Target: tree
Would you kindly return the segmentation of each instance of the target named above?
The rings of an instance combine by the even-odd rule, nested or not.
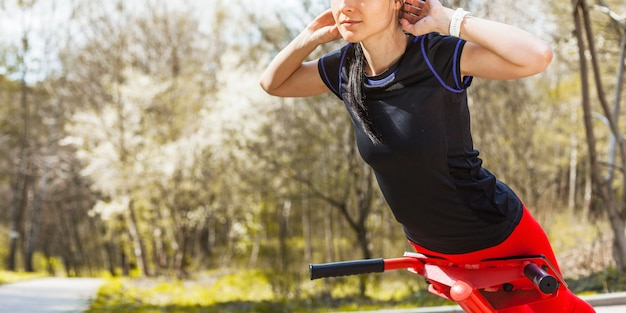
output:
[[[626,215],[626,172],[626,142],[619,126],[620,109],[621,105],[626,51],[626,22],[624,18],[620,18],[602,1],[599,9],[606,13],[612,23],[607,31],[613,31],[613,39],[618,42],[619,55],[615,72],[616,77],[614,86],[615,94],[612,107],[609,103],[609,95],[603,80],[604,74],[601,64],[603,60],[602,54],[597,49],[594,29],[592,25],[591,8],[585,0],[572,1],[574,25],[579,51],[582,90],[582,105],[584,113],[584,123],[586,131],[593,194],[596,200],[594,208],[606,214],[613,232],[613,255],[618,271],[622,274],[626,273],[626,235],[625,231]],[[597,99],[610,133],[611,141],[609,147],[609,152],[604,154],[609,160],[604,160],[599,152],[600,143],[594,121],[593,101],[591,96],[592,82],[595,86]],[[620,157],[621,165],[614,163],[616,153]],[[620,169],[621,181],[617,181],[616,169]],[[588,73],[590,65],[592,73]]]
[[[72,135],[68,140],[76,144],[86,165],[85,172],[94,180],[94,187],[104,195],[98,207],[113,232],[120,215],[127,225],[121,230],[129,239],[130,246],[122,249],[132,251],[133,261],[144,275],[151,275],[156,265],[159,271],[175,270],[181,277],[185,277],[197,231],[209,205],[210,197],[202,191],[212,178],[199,166],[205,150],[210,149],[212,126],[206,119],[211,109],[208,105],[215,90],[215,73],[218,66],[219,40],[200,31],[200,24],[188,7],[173,11],[155,2],[146,2],[147,13],[137,17],[135,12],[120,2],[103,16],[90,17],[91,29],[83,29],[85,37],[92,38],[78,48],[65,50],[62,60],[68,70],[64,89],[76,106],[70,127]],[[167,257],[169,253],[175,254],[171,260]]]
[[[17,258],[20,251],[24,271],[35,271],[33,258],[37,252],[43,252],[49,259],[53,254],[64,255],[67,241],[65,237],[57,238],[58,245],[43,243],[42,237],[48,239],[49,231],[60,227],[50,225],[56,217],[54,210],[57,193],[64,193],[70,190],[80,190],[82,199],[87,199],[92,195],[82,180],[76,176],[68,175],[69,169],[76,169],[72,150],[60,146],[59,141],[64,135],[63,126],[66,118],[63,100],[52,86],[52,80],[43,83],[42,78],[51,75],[60,27],[54,30],[40,27],[35,21],[40,19],[50,25],[59,12],[55,1],[8,2],[9,10],[2,12],[4,18],[18,17],[16,26],[21,39],[14,43],[9,43],[3,51],[2,69],[6,71],[7,76],[3,78],[3,113],[2,130],[5,146],[2,150],[8,152],[2,154],[3,172],[11,175],[1,181],[12,180],[11,196],[3,195],[3,202],[13,204],[4,212],[9,211],[11,216],[9,224],[13,230],[8,242],[7,267],[14,270],[18,269]],[[74,221],[69,224],[69,229],[78,241],[85,234],[78,230],[89,220]],[[75,209],[83,214],[91,205],[88,200],[82,203],[70,201]],[[80,267],[90,262],[91,258],[83,258],[75,267]],[[50,273],[55,269],[49,268]]]
[[[28,195],[29,185],[31,181],[29,173],[32,170],[31,157],[29,150],[31,109],[31,104],[28,98],[29,90],[27,86],[26,79],[28,72],[28,67],[26,63],[26,56],[29,52],[28,31],[27,27],[22,38],[22,44],[17,56],[20,79],[20,101],[22,125],[22,129],[19,142],[19,151],[17,161],[16,172],[12,189],[13,197],[11,208],[11,229],[8,260],[8,269],[14,272],[17,268],[16,259],[16,255],[18,251],[18,241],[23,236],[22,221],[24,213],[28,205]]]

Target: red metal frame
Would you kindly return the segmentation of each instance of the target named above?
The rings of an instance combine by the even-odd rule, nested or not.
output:
[[[550,263],[550,262],[541,256],[521,257],[482,261],[477,263],[467,264],[453,263],[444,259],[428,257],[420,254],[406,252],[404,257],[384,260],[385,271],[390,270],[405,269],[422,276],[430,283],[429,292],[446,299],[454,301],[466,312],[475,313],[511,312],[512,307],[516,312],[533,311],[524,305],[556,296],[566,285],[563,279]],[[524,275],[524,269],[529,263],[534,263],[546,272],[556,278],[560,286],[556,292],[549,294],[543,293],[536,284]]]

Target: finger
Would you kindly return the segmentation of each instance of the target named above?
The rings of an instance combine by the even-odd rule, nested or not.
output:
[[[403,12],[401,19],[407,20],[409,23],[414,24],[420,20],[422,18],[418,15],[416,15],[411,13]]]
[[[329,34],[332,36],[332,40],[336,40],[342,38],[341,34],[339,31],[339,30],[336,25],[332,26],[331,26],[329,30]]]
[[[425,19],[421,19],[414,23],[410,23],[412,22],[404,18],[400,20],[400,22],[403,30],[407,33],[409,33],[415,36],[419,36],[424,34],[430,32],[425,26]]]
[[[412,24],[416,23],[418,21],[427,15],[427,10],[424,9],[424,1],[420,0],[415,0],[414,3],[405,2],[402,9],[402,14],[401,18],[404,18]]]
[[[329,9],[323,13],[323,19],[326,23],[330,24],[335,22],[335,19],[333,15],[331,10]]]
[[[415,24],[413,23],[410,22],[412,21],[405,19],[401,19],[400,21],[403,29],[405,32],[413,34],[415,30]]]
[[[403,11],[417,15],[418,15],[422,12],[425,4],[425,1],[421,0],[417,0],[414,2],[405,2],[403,6]]]
[[[331,10],[329,9],[316,17],[311,23],[310,26],[311,26],[315,29],[317,29],[326,26],[331,26],[336,24],[334,17],[332,14]]]

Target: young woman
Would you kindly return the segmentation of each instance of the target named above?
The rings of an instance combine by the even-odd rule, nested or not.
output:
[[[493,258],[543,254],[556,266],[557,262],[545,233],[513,191],[484,168],[472,141],[466,91],[474,77],[503,80],[522,78],[542,72],[551,63],[552,51],[549,45],[527,32],[512,26],[474,17],[461,9],[451,10],[436,0],[333,0],[330,9],[320,15],[273,59],[263,74],[260,84],[269,94],[285,97],[311,96],[332,92],[345,103],[353,122],[357,143],[361,156],[373,169],[382,192],[396,219],[400,222],[409,241],[418,252],[463,263]],[[595,312],[591,307],[562,286],[557,297],[532,306],[534,312]],[[347,41],[347,45],[316,60],[306,61],[310,54],[320,45],[342,38]]]

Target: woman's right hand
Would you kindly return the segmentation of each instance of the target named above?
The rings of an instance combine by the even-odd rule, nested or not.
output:
[[[315,18],[307,27],[307,28],[310,33],[310,39],[316,42],[318,45],[330,42],[342,38],[339,32],[334,18],[330,9],[328,9]]]

